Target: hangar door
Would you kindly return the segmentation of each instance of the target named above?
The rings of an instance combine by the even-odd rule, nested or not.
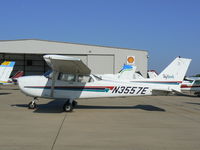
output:
[[[112,55],[88,55],[88,67],[91,69],[92,73],[97,74],[113,74],[114,72],[114,56]]]

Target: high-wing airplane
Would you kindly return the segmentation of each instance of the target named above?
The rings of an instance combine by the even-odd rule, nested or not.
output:
[[[200,96],[200,78],[190,77],[186,77],[182,83],[181,87],[181,91],[184,93],[189,94],[193,94],[199,96]]]
[[[191,60],[182,58],[176,58],[175,61],[166,68],[161,75],[157,77],[155,81],[142,81],[120,80],[103,80],[95,75],[91,74],[91,71],[80,59],[67,56],[55,55],[45,55],[44,58],[48,65],[52,68],[53,72],[48,75],[44,76],[32,76],[20,77],[18,80],[19,87],[22,92],[27,95],[34,97],[34,100],[27,105],[32,109],[36,107],[36,100],[40,97],[52,99],[65,99],[66,101],[63,107],[64,111],[68,112],[72,111],[77,103],[74,99],[85,98],[113,97],[130,96],[137,96],[152,95],[156,93],[180,91],[180,85],[187,70]]]
[[[9,84],[9,78],[13,69],[13,68],[15,64],[15,62],[11,61],[4,61],[0,66],[0,84],[3,85]]]

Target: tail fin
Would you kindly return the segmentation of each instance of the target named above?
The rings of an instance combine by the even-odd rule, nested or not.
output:
[[[154,70],[148,70],[147,74],[148,76],[148,78],[152,79],[157,77],[158,75],[156,71]]]
[[[122,69],[118,74],[118,79],[123,80],[131,80],[135,77],[134,76],[136,70],[136,66],[128,65],[124,65]]]
[[[114,74],[109,74],[97,75],[103,79],[110,80],[131,80],[135,77],[134,76],[136,70],[136,66],[126,65],[124,65],[120,71],[118,72],[120,73]]]
[[[17,72],[10,78],[15,79],[16,79],[23,76],[24,75],[24,71],[19,71]]]
[[[177,57],[177,58],[172,61],[171,64],[170,64],[155,78],[156,80],[169,81],[178,81],[182,82],[187,71],[191,61],[191,59]]]
[[[9,78],[15,64],[15,62],[9,61],[4,61],[0,66],[0,82],[7,82]]]

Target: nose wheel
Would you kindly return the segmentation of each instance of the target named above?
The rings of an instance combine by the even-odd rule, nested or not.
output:
[[[68,112],[72,112],[74,108],[77,104],[77,102],[73,100],[69,100],[71,99],[67,100],[63,106],[63,111]]]
[[[35,101],[31,101],[28,105],[28,108],[31,109],[35,109],[37,107],[37,103],[36,105]]]

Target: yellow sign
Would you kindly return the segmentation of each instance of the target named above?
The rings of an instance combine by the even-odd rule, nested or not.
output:
[[[135,56],[127,56],[127,64],[132,65],[135,63]]]
[[[6,61],[1,64],[2,65],[9,65],[10,63],[10,61]]]

